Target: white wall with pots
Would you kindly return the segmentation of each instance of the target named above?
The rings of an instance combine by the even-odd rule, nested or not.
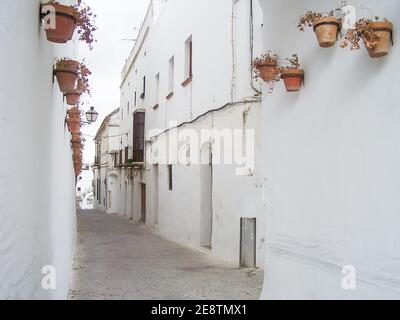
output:
[[[400,2],[390,0],[378,1],[368,0],[347,2],[355,7],[358,18],[373,14],[394,22],[394,46],[388,56],[380,59],[371,59],[363,45],[359,53],[337,47],[324,49],[319,47],[312,28],[303,33],[296,29],[298,17],[308,10],[327,12],[336,4],[331,1],[293,0],[260,0],[264,15],[264,51],[271,50],[283,58],[297,52],[306,73],[305,86],[297,93],[286,93],[283,84],[279,83],[272,94],[264,93],[261,117],[263,131],[262,135],[263,175],[268,178],[267,235],[267,246],[265,282],[263,299],[339,299],[400,298],[400,240],[398,228],[400,221],[400,166],[400,98],[398,88],[400,81],[399,38],[400,22]],[[346,275],[341,273],[346,265],[356,271],[356,290],[343,290],[342,282]],[[362,4],[370,10],[360,9]]]
[[[63,96],[53,78],[53,66],[57,58],[67,56],[73,58],[77,57],[77,42],[61,45],[57,45],[47,41],[45,31],[41,28],[39,16],[40,8],[40,0],[19,1],[3,0],[0,15],[0,41],[2,45],[0,50],[0,133],[2,150],[0,160],[0,299],[63,299],[67,297],[71,273],[76,224],[75,195],[75,180],[70,143],[70,135],[65,124],[67,106],[63,101]],[[43,266],[54,266],[56,273],[56,290],[45,290],[42,286],[42,270]],[[67,4],[74,1],[62,1]]]

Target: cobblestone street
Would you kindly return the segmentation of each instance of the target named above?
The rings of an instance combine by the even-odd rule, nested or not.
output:
[[[73,269],[73,278],[70,293],[70,299],[75,300],[90,299],[157,299],[161,300],[180,299],[259,299],[262,287],[263,271],[242,270],[223,263],[200,251],[193,250],[162,238],[151,228],[131,222],[122,217],[106,215],[92,211],[84,211],[78,214],[78,240]]]

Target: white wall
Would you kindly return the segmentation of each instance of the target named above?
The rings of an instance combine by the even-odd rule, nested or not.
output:
[[[177,123],[188,121],[209,110],[253,96],[256,92],[252,87],[250,71],[250,1],[242,0],[233,5],[231,0],[222,1],[169,0],[158,17],[154,16],[150,7],[137,42],[122,73],[120,114],[124,113],[120,134],[129,133],[127,141],[123,140],[122,148],[132,143],[133,120],[131,113],[136,109],[146,109],[146,134],[149,139],[151,129],[163,130],[170,127],[170,122]],[[173,165],[173,191],[168,190],[167,163],[159,163],[158,188],[153,184],[155,180],[152,164],[147,163],[144,171],[136,173],[133,183],[128,189],[128,200],[121,194],[121,203],[133,203],[126,214],[136,220],[140,220],[140,183],[146,183],[147,199],[147,224],[157,224],[160,231],[172,239],[197,247],[201,247],[202,201],[201,169],[199,165]],[[257,243],[257,266],[263,266],[265,247],[264,206],[262,190],[259,185],[263,179],[256,171],[252,177],[239,177],[235,175],[235,165],[216,165],[213,172],[213,233],[212,254],[236,265],[239,263],[240,217],[258,218]],[[228,108],[184,128],[192,128],[199,132],[201,128],[232,129],[243,129],[243,111],[250,109],[248,122],[245,128],[259,130],[258,117],[259,103]],[[193,42],[193,81],[184,88],[181,84],[185,79],[185,42],[191,35]],[[254,55],[261,53],[261,12],[258,2],[254,0]],[[167,101],[166,97],[169,93],[169,61],[173,55],[175,64],[174,81],[174,96]],[[146,97],[141,101],[143,75],[146,76]],[[126,180],[126,170],[120,170],[121,184]],[[160,76],[159,93],[156,92],[156,74]],[[137,103],[133,102],[135,90],[137,94]],[[158,218],[155,205],[158,196]],[[152,109],[158,100],[159,109]],[[130,109],[129,117],[127,107],[129,102]],[[254,87],[261,89],[255,82]],[[161,141],[166,136],[160,136]]]
[[[358,10],[359,17],[369,12],[360,10],[360,4],[367,6],[374,14],[391,20],[395,27],[395,45],[388,57],[375,60],[369,58],[364,47],[356,53],[336,47],[328,49],[319,48],[312,29],[302,33],[296,29],[296,18],[307,10],[324,11],[332,8],[332,1],[292,0],[260,0],[264,13],[264,40],[265,50],[272,50],[284,58],[292,53],[298,53],[306,73],[306,83],[299,93],[286,93],[282,83],[278,85],[273,94],[265,95],[262,109],[264,174],[268,179],[267,238],[266,274],[263,297],[267,299],[302,298],[307,299],[400,298],[399,236],[398,227],[399,223],[400,155],[400,100],[398,90],[400,62],[398,58],[400,51],[398,45],[400,2],[391,0],[377,1],[350,1]],[[358,283],[357,290],[344,291],[341,286],[342,268],[348,264],[356,267]]]
[[[0,159],[0,299],[64,299],[67,295],[71,271],[72,257],[75,240],[75,182],[69,134],[65,124],[66,107],[56,81],[52,79],[53,65],[57,57],[76,57],[75,44],[57,45],[47,42],[45,33],[39,26],[39,0],[19,1],[4,0],[0,13],[0,41],[2,45],[0,51],[0,136],[2,149]],[[57,275],[57,289],[53,291],[44,291],[41,286],[42,277],[41,270],[44,265],[52,265],[56,267]]]

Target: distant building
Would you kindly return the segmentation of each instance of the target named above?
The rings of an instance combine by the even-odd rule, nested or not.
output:
[[[90,165],[84,164],[82,168],[81,174],[77,177],[76,196],[78,204],[81,209],[94,209],[93,188],[93,180],[94,178],[93,171],[90,167]]]
[[[104,119],[96,135],[95,140],[96,151],[95,162],[93,166],[94,178],[94,208],[101,211],[109,213],[117,213],[119,208],[118,203],[118,173],[116,169],[116,164],[117,154],[120,149],[122,136],[120,136],[119,125],[119,109],[116,109]]]

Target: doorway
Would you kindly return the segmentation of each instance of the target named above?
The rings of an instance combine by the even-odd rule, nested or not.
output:
[[[256,266],[256,218],[241,218],[240,239],[240,268],[255,268]]]
[[[201,150],[200,178],[200,190],[201,194],[200,211],[200,236],[201,246],[207,249],[212,250],[213,215],[212,201],[213,177],[212,154],[211,151],[210,144],[206,143]]]
[[[140,222],[145,223],[146,223],[146,184],[142,183],[141,184],[141,217]]]
[[[158,223],[158,188],[159,172],[159,168],[158,164],[157,164],[153,166],[153,210],[153,214],[154,224],[157,225]]]

